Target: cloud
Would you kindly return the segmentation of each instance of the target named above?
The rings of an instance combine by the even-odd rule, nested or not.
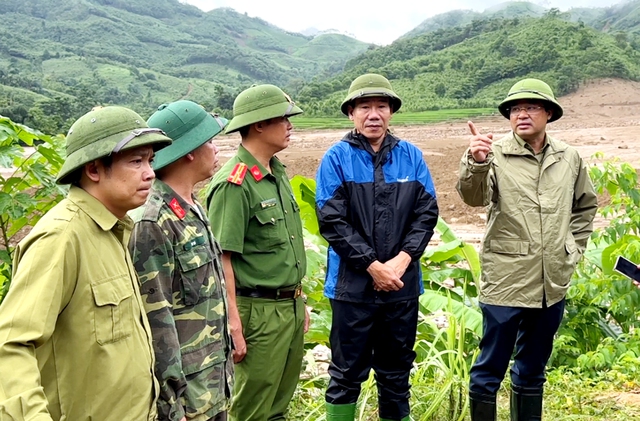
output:
[[[322,30],[333,29],[352,34],[360,40],[383,45],[390,43],[415,27],[429,17],[455,9],[468,9],[480,11],[503,2],[499,0],[454,0],[421,2],[414,0],[371,1],[367,2],[338,0],[309,1],[301,0],[296,1],[270,0],[181,0],[181,2],[194,5],[206,11],[221,7],[229,7],[253,17],[258,17],[283,29],[294,32],[299,32],[312,27]],[[622,0],[541,0],[532,2],[548,8],[555,7],[564,10],[574,7],[602,7],[618,3]]]

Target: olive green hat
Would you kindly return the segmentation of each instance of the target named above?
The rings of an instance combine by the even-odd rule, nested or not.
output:
[[[353,101],[358,98],[371,97],[389,97],[392,109],[394,113],[400,109],[402,102],[399,96],[394,92],[388,79],[381,75],[372,73],[359,76],[351,83],[347,96],[341,105],[341,110],[343,114],[348,115],[348,106],[353,105]]]
[[[73,180],[69,177],[75,170],[92,161],[125,150],[145,145],[153,145],[155,150],[168,145],[172,142],[160,129],[149,128],[144,119],[130,109],[118,106],[109,106],[95,109],[80,117],[70,128],[66,138],[66,159],[55,181],[59,184],[70,184]]]
[[[225,118],[207,112],[199,104],[186,100],[181,100],[172,103],[160,105],[157,111],[147,120],[148,126],[162,130],[174,141],[171,145],[158,151],[155,156],[153,166],[154,170],[158,170],[176,161],[204,144],[222,131],[228,122]]]
[[[562,117],[563,113],[563,109],[555,97],[552,90],[548,84],[538,79],[528,78],[515,83],[511,88],[505,99],[499,104],[498,109],[503,116],[508,119],[510,118],[510,107],[514,101],[522,100],[526,99],[543,101],[549,107],[554,110],[549,122],[555,121]]]
[[[234,117],[228,125],[226,129],[225,133],[231,133],[251,124],[277,117],[291,116],[301,114],[303,110],[296,106],[289,96],[276,86],[269,84],[255,85],[245,90],[238,95],[234,102],[233,109]]]

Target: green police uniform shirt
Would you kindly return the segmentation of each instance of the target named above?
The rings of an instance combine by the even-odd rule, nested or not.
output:
[[[236,288],[281,288],[296,285],[300,282],[306,271],[306,262],[300,213],[283,165],[275,156],[270,160],[271,174],[244,148],[241,144],[238,153],[231,159],[215,174],[206,191],[207,203],[213,233],[218,240],[223,250],[233,252],[231,260],[235,276]]]
[[[185,415],[189,420],[205,421],[226,410],[229,398],[233,372],[226,306],[226,295],[221,258],[221,249],[211,233],[204,211],[197,202],[193,208],[161,180],[155,180],[146,204],[130,213],[135,223],[130,243],[131,254],[141,282],[141,293],[153,333],[156,358],[156,375],[160,384],[160,396],[158,402],[159,420],[180,421]]]
[[[127,247],[133,223],[129,217],[119,220],[96,199],[80,188],[71,187],[68,196],[47,213],[15,249],[12,283],[0,309],[0,420],[155,420],[157,388],[153,374],[154,363],[151,334],[140,296],[137,279]]]

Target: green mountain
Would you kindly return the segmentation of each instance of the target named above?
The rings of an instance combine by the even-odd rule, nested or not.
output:
[[[258,18],[252,18],[228,8],[215,9],[209,12],[172,0],[1,0],[0,8],[0,113],[45,129],[57,131],[65,129],[68,123],[97,104],[122,104],[130,106],[147,116],[160,103],[186,97],[202,103],[209,108],[229,109],[237,92],[255,83],[272,83],[293,89],[316,75],[330,76],[340,72],[347,60],[366,50],[370,45],[342,35],[321,35],[315,38],[285,31]],[[56,122],[47,116],[56,114]]]
[[[401,38],[408,38],[442,29],[447,29],[459,26],[464,26],[469,24],[474,20],[482,20],[496,18],[507,18],[540,17],[547,11],[542,7],[526,1],[511,1],[498,4],[481,12],[477,12],[470,10],[454,10],[440,14],[434,16],[425,20],[416,27],[402,36]]]
[[[403,100],[402,111],[418,111],[453,108],[495,107],[512,84],[523,77],[537,77],[548,81],[558,96],[576,90],[581,82],[593,78],[612,77],[640,80],[640,42],[598,31],[580,22],[568,22],[552,12],[541,18],[523,18],[474,20],[470,25],[438,30],[411,38],[401,39],[388,46],[372,49],[347,63],[343,73],[328,79],[318,79],[302,88],[297,98],[303,105],[307,115],[339,115],[338,105],[346,93],[351,80],[365,72],[378,72],[388,77]]]
[[[593,9],[585,8],[573,8],[568,11],[568,18],[574,21],[581,21],[590,26],[603,31],[608,32],[624,31],[634,33],[640,33],[640,0],[635,0],[614,5],[610,7]]]

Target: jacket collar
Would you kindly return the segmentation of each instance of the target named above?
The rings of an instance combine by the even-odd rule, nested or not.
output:
[[[506,155],[528,155],[532,153],[530,149],[525,147],[526,142],[519,136],[513,132],[511,132],[502,139],[502,152]],[[547,155],[565,151],[568,146],[560,142],[547,134],[545,134],[545,144],[542,148],[550,148],[546,153]]]
[[[365,150],[369,152],[373,155],[377,154],[373,150],[369,142],[366,137],[359,133],[355,130],[350,131],[342,140],[360,149]],[[378,152],[383,152],[387,147],[389,151],[394,148],[400,140],[388,131],[386,135]]]
[[[71,186],[67,198],[69,200],[75,204],[95,222],[102,230],[107,231],[112,230],[117,223],[120,222],[124,224],[125,229],[131,230],[133,227],[133,221],[128,215],[120,220],[112,213],[97,199],[81,188],[76,186]]]

